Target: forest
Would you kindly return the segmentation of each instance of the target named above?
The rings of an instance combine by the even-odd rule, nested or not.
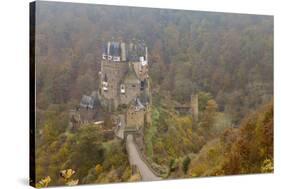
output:
[[[273,133],[274,111],[273,98],[273,16],[159,9],[48,2],[41,2],[36,5],[36,154],[36,175],[39,180],[48,176],[52,179],[49,185],[63,185],[66,181],[59,177],[59,171],[71,168],[77,172],[73,175],[81,184],[119,182],[140,180],[139,175],[132,175],[124,143],[116,139],[109,139],[101,133],[101,128],[92,125],[84,127],[74,132],[68,128],[70,110],[78,104],[83,94],[89,94],[98,88],[98,78],[103,44],[111,39],[124,41],[137,40],[144,41],[148,47],[149,59],[149,73],[152,86],[152,124],[144,127],[145,153],[152,166],[161,173],[163,178],[177,178],[273,172]],[[183,115],[172,108],[176,104],[188,104],[193,93],[198,94],[199,108],[199,119],[196,123],[188,113]],[[112,123],[107,121],[105,126],[110,128]]]

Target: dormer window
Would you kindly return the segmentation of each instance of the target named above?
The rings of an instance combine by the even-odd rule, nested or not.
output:
[[[120,90],[121,94],[125,94],[125,85],[123,84],[120,85]]]

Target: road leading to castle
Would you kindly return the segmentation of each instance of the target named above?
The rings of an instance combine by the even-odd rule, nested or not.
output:
[[[137,149],[137,147],[133,139],[133,135],[128,135],[126,139],[127,150],[129,157],[129,161],[131,165],[135,165],[137,166],[139,170],[143,181],[148,181],[161,180],[161,178],[156,176],[149,168],[146,164],[141,158],[139,153]]]

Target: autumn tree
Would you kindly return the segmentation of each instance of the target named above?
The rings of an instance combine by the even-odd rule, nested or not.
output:
[[[208,100],[207,104],[205,108],[205,110],[203,114],[202,121],[202,126],[206,128],[209,128],[213,126],[215,119],[218,107],[218,106],[215,100],[211,99],[213,100]]]

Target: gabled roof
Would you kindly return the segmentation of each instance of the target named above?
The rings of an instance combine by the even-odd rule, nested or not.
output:
[[[139,80],[135,72],[132,64],[129,64],[129,68],[127,73],[124,78],[123,82],[126,83],[138,83],[139,81]]]

